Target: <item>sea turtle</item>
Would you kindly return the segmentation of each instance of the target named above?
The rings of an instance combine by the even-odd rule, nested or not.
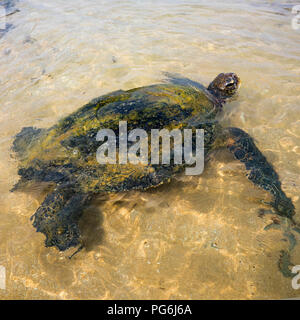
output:
[[[150,187],[155,187],[168,180],[187,164],[160,165],[144,164],[98,164],[96,157],[96,151],[99,146],[96,136],[99,129],[110,128],[117,136],[120,121],[127,121],[128,129],[141,128],[149,132],[150,129],[176,128],[183,129],[204,129],[204,140],[205,154],[218,147],[224,146],[239,160],[244,163],[247,176],[254,184],[270,192],[274,200],[270,204],[278,214],[290,218],[294,215],[295,209],[291,199],[287,197],[283,191],[277,174],[246,132],[237,128],[222,128],[215,118],[222,109],[224,103],[236,93],[240,85],[240,78],[234,73],[221,73],[211,82],[207,88],[183,83],[165,83],[141,87],[125,91],[116,91],[95,99],[48,129],[41,129],[26,127],[14,137],[13,148],[21,162],[18,172],[21,178],[12,190],[20,189],[31,181],[52,182],[55,186],[32,217],[34,228],[46,236],[45,246],[55,246],[61,251],[82,244],[78,223],[83,209],[95,194],[136,189],[144,190]]]

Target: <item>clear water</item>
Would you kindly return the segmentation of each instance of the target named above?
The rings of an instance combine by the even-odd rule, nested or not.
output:
[[[23,126],[48,127],[93,98],[117,89],[126,89],[161,82],[164,77],[162,72],[176,73],[207,85],[219,72],[236,72],[243,82],[238,99],[227,105],[220,119],[226,125],[239,127],[250,133],[279,174],[285,191],[293,200],[296,207],[296,220],[300,222],[300,84],[300,30],[291,29],[292,8],[296,1],[260,1],[232,0],[224,1],[160,0],[109,1],[57,0],[43,2],[36,0],[25,0],[14,3],[20,11],[6,17],[6,23],[13,25],[0,39],[0,264],[6,268],[6,290],[0,290],[0,298],[5,299],[231,299],[285,298],[300,296],[300,291],[292,288],[290,278],[285,278],[277,267],[280,251],[289,247],[282,230],[264,228],[272,222],[272,213],[259,218],[258,210],[265,207],[260,200],[269,200],[267,194],[247,181],[240,165],[223,152],[216,152],[205,167],[205,173],[196,177],[179,176],[168,185],[146,192],[131,192],[109,196],[99,196],[85,211],[81,226],[87,247],[71,260],[54,248],[45,248],[43,244],[44,236],[34,230],[29,219],[47,194],[43,186],[37,185],[26,193],[10,193],[9,190],[17,180],[17,161],[9,156],[13,137]],[[291,255],[292,264],[300,264],[300,234],[296,235],[297,243]]]

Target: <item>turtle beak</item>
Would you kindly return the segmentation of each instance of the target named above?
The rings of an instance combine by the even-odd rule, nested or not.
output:
[[[236,91],[237,90],[240,88],[241,82],[240,78],[235,74],[234,75],[234,79],[236,87]]]

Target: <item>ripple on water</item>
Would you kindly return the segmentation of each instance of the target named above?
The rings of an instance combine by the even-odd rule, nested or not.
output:
[[[60,253],[53,248],[43,248],[44,235],[35,232],[29,220],[46,194],[42,186],[28,193],[10,193],[9,190],[17,180],[17,163],[9,155],[13,136],[24,126],[49,127],[96,96],[122,88],[127,89],[163,81],[162,71],[177,73],[206,85],[221,71],[236,71],[242,80],[239,98],[225,107],[220,119],[227,126],[241,127],[251,134],[278,172],[285,190],[295,203],[297,213],[295,219],[299,221],[300,164],[299,75],[299,32],[291,29],[291,6],[277,1],[236,1],[200,3],[192,0],[132,1],[95,1],[74,0],[71,5],[61,0],[42,3],[37,0],[17,1],[15,5],[20,11],[7,17],[7,23],[14,25],[0,38],[0,175],[1,207],[0,242],[0,264],[7,268],[7,290],[0,292],[0,298],[53,299],[177,299],[286,298],[298,295],[278,269],[279,252],[287,249],[289,243],[283,240],[283,224],[278,228],[263,229],[272,222],[270,213],[258,216],[258,209],[269,209],[261,201],[269,201],[268,196],[247,181],[239,164],[234,163],[230,157],[218,152],[212,156],[200,177],[179,176],[169,184],[147,192],[131,192],[97,198],[85,211],[82,227],[87,247],[69,261],[67,253]],[[297,244],[291,255],[291,262],[300,263],[299,234],[295,233]]]

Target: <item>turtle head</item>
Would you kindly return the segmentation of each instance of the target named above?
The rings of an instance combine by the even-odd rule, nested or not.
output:
[[[207,89],[216,97],[222,101],[223,102],[224,102],[229,98],[235,95],[240,86],[240,80],[238,76],[234,73],[221,73],[210,83]]]

